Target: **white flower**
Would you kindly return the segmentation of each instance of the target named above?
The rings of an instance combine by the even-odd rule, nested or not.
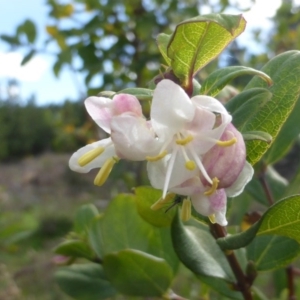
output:
[[[154,92],[151,109],[151,121],[152,127],[159,141],[161,146],[156,155],[145,157],[148,161],[148,173],[150,181],[153,187],[163,190],[163,197],[166,196],[167,191],[193,177],[200,171],[209,183],[213,186],[213,181],[208,175],[201,161],[201,157],[215,145],[221,143],[219,139],[222,135],[226,127],[231,121],[231,117],[221,103],[217,100],[208,96],[196,96],[190,99],[181,87],[170,80],[165,79],[159,82]]]

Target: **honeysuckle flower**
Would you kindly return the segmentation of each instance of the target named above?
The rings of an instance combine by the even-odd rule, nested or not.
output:
[[[252,167],[246,160],[246,153],[244,141],[242,136],[235,128],[232,124],[228,124],[220,140],[225,142],[229,139],[236,138],[236,143],[228,147],[224,147],[217,145],[210,149],[203,157],[202,161],[203,165],[206,170],[209,177],[217,178],[218,184],[216,189],[212,190],[210,185],[206,178],[200,173],[177,186],[170,189],[171,193],[176,193],[182,195],[189,196],[196,211],[205,216],[209,217],[212,223],[217,223],[223,226],[227,226],[226,211],[227,197],[234,197],[238,195],[243,191],[245,186],[251,179],[254,172]]]
[[[87,173],[94,168],[101,168],[95,179],[94,183],[97,185],[102,185],[107,178],[113,166],[120,158],[120,149],[116,150],[113,140],[109,137],[85,146],[80,149],[72,155],[69,161],[69,166],[72,170],[83,173]],[[137,119],[143,119],[142,108],[137,98],[133,96],[125,94],[117,94],[112,100],[104,97],[90,97],[85,100],[85,106],[89,114],[99,127],[109,134],[112,132],[111,125],[115,117],[116,118],[123,115],[130,115]]]
[[[232,119],[222,104],[217,100],[208,96],[195,96],[190,99],[181,87],[170,80],[165,79],[159,82],[154,92],[151,109],[151,125],[159,141],[161,141],[161,146],[156,156],[147,156],[148,164],[148,173],[151,184],[156,188],[163,189],[163,197],[166,196],[167,191],[193,177],[200,171],[210,185],[215,186],[214,181],[208,175],[201,161],[201,156],[211,149],[214,145],[219,144],[225,146],[229,146],[237,141],[234,139],[224,142],[219,140],[225,129]]]

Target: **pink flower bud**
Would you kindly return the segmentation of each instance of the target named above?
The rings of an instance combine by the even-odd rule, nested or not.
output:
[[[244,141],[242,135],[230,122],[227,126],[223,134],[220,139],[222,141],[229,141],[236,138],[236,142],[229,146],[219,145],[217,144],[204,155],[202,162],[210,178],[215,178],[215,177],[219,180],[218,189],[230,187],[237,179],[244,167],[246,160],[246,150]],[[201,180],[205,186],[209,184],[201,174]]]

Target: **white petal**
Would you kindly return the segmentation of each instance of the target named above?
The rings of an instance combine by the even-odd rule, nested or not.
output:
[[[170,154],[162,159],[156,162],[148,162],[147,166],[148,176],[152,186],[158,189],[163,189],[167,172],[168,166],[171,159],[171,155]],[[181,152],[182,151],[177,151],[176,159],[175,160],[172,171],[168,187],[170,191],[170,189],[181,184],[187,180],[196,176],[197,172],[197,168],[191,171],[185,168],[185,160]]]
[[[185,92],[181,87],[170,80],[165,79],[158,83],[154,92],[151,109],[151,120],[155,133],[160,137],[168,135],[172,135],[179,131],[184,127],[186,123],[192,121],[195,112],[195,108],[191,100]]]
[[[69,166],[71,170],[82,173],[86,173],[90,171],[91,169],[96,168],[100,168],[108,158],[109,158],[116,155],[114,147],[112,143],[111,138],[107,138],[87,145],[81,148],[76,152],[72,155],[69,161]],[[93,149],[97,148],[98,147],[104,147],[105,151],[100,155],[92,161],[86,165],[82,167],[78,164],[78,159],[83,155]]]
[[[248,182],[252,179],[254,172],[254,170],[250,164],[246,161],[245,165],[243,169],[237,179],[230,187],[226,188],[226,193],[228,197],[233,197],[237,196],[241,193],[243,192],[244,188]]]
[[[112,111],[113,103],[111,99],[103,97],[97,97],[93,96],[88,98],[85,101],[85,107],[89,114],[99,127],[101,128],[108,133],[110,133],[110,123],[112,116]]]
[[[191,199],[193,206],[197,212],[205,216],[208,216],[212,214],[213,212],[211,208],[210,202],[208,197],[202,193],[200,193],[198,194],[192,195]]]
[[[157,140],[153,131],[149,126],[147,121],[143,118],[130,114],[125,113],[121,115],[112,118],[111,127],[112,132],[111,137],[114,143],[117,153],[119,157],[135,161],[144,160],[146,156],[155,156],[159,154],[159,149],[161,148],[161,144],[158,139]]]
[[[189,179],[181,184],[170,189],[170,193],[171,192],[182,195],[189,196],[203,192],[204,192],[204,188],[200,179],[198,176],[192,177],[194,178]]]

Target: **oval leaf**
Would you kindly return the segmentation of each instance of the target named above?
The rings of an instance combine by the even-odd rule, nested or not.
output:
[[[80,207],[76,213],[75,219],[74,222],[74,230],[78,233],[85,233],[90,226],[95,217],[99,215],[99,213],[96,207],[92,204],[88,204]]]
[[[274,270],[279,268],[284,267],[291,263],[300,253],[300,245],[294,240],[286,237],[273,235],[271,236],[258,236],[248,245],[247,250],[247,255],[249,260],[253,261],[255,265],[255,269],[258,271],[267,271]]]
[[[103,263],[103,267],[106,275],[119,292],[128,295],[134,296],[155,297],[163,296],[167,291],[171,283],[173,276],[172,270],[166,262],[162,259],[137,250],[130,249],[132,250],[124,250],[117,253],[109,254],[104,257]]]
[[[213,72],[203,81],[200,93],[201,94],[212,96],[212,97],[217,95],[230,81],[240,76],[247,75],[256,75],[260,77],[268,83],[268,85],[272,85],[272,81],[270,77],[266,74],[260,71],[256,70],[252,68],[241,66],[232,66],[220,69]]]
[[[171,66],[176,76],[180,79],[184,86],[188,86],[191,82],[194,75],[202,68],[221,53],[226,46],[244,31],[246,22],[242,16],[242,15],[210,14],[209,15],[199,16],[185,21],[177,25],[173,35],[171,36],[167,51],[168,56],[171,60]]]
[[[285,122],[290,114],[300,94],[300,51],[290,51],[279,55],[274,58],[263,67],[262,71],[268,74],[273,79],[273,85],[268,89],[273,94],[272,99],[265,104],[262,108],[255,113],[255,115],[251,114],[244,126],[242,131],[261,131],[268,132],[273,138],[273,142]],[[247,160],[254,165],[262,156],[270,146],[269,144],[259,141],[249,141],[247,144]],[[260,78],[254,77],[247,86],[246,89],[257,87],[267,87],[267,84]]]
[[[67,267],[62,267],[56,272],[55,277],[56,280],[61,289],[67,294],[75,299],[82,300],[99,300],[108,298],[114,296],[117,292],[107,279],[103,271],[102,265],[94,264],[82,264],[80,265],[74,265]]]
[[[82,241],[78,240],[69,240],[71,241],[66,241],[56,247],[55,252],[55,253],[71,257],[82,257],[90,260],[93,259],[94,255],[89,245]]]

